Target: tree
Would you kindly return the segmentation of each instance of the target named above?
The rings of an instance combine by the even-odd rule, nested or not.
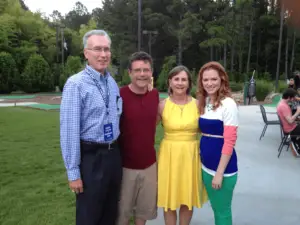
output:
[[[21,81],[20,85],[22,90],[27,93],[32,93],[44,91],[53,91],[54,85],[53,76],[50,69],[49,65],[46,61],[41,55],[35,54],[29,58],[24,71],[21,76]]]
[[[1,94],[5,93],[8,94],[12,92],[16,83],[17,79],[18,72],[16,68],[16,64],[15,61],[10,53],[2,52],[0,52],[0,92]]]

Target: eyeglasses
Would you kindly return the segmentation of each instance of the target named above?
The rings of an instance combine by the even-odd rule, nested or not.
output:
[[[103,51],[105,53],[109,53],[110,52],[110,48],[108,47],[98,47],[94,48],[87,48],[85,49],[90,50],[94,52],[99,53]]]
[[[135,73],[143,73],[141,72],[146,73],[152,72],[151,71],[151,69],[147,68],[135,68],[137,69],[133,69],[131,70]]]

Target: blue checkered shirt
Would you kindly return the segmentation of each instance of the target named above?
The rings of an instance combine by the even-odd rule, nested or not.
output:
[[[87,65],[84,70],[70,77],[67,81],[63,89],[62,100],[60,110],[60,139],[63,158],[67,172],[68,178],[71,181],[81,178],[79,166],[80,164],[80,140],[95,142],[100,143],[105,143],[103,129],[105,123],[112,123],[113,133],[113,139],[116,140],[120,134],[119,127],[119,121],[122,110],[122,101],[117,84],[107,71],[106,75],[102,75],[89,66]],[[104,100],[107,96],[107,90],[109,93],[109,115],[107,115],[106,105]],[[98,82],[103,91],[103,97],[95,82]]]

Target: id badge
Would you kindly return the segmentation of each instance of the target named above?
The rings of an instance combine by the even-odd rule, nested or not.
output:
[[[113,130],[112,123],[107,123],[109,124],[105,124],[104,127],[104,141],[107,142],[112,141],[113,139]]]

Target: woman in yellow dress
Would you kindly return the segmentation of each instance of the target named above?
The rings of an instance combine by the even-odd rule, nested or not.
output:
[[[193,207],[200,208],[207,200],[207,195],[202,180],[200,171],[201,167],[199,152],[198,120],[199,116],[197,105],[197,100],[189,95],[192,87],[192,82],[190,73],[186,67],[182,66],[177,66],[170,71],[168,78],[169,94],[168,98],[160,102],[158,115],[164,128],[164,137],[160,145],[158,157],[158,207],[164,208],[164,217],[166,225],[176,225],[177,217],[176,209],[179,209],[179,225],[185,225],[190,224],[193,212]]]

